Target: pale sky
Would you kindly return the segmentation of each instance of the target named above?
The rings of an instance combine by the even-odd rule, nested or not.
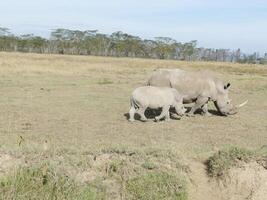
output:
[[[121,31],[144,38],[149,39],[160,36],[172,37],[178,41],[184,42],[192,40],[198,40],[198,47],[223,48],[235,49],[240,48],[243,52],[250,53],[256,51],[262,53],[267,51],[267,0],[178,0],[164,0],[160,1],[154,0],[94,0],[0,0],[0,27],[5,27],[10,28],[11,32],[19,35],[28,33],[48,37],[51,29],[59,28],[63,28],[85,30],[92,30],[96,29],[100,32],[109,34],[116,31]]]

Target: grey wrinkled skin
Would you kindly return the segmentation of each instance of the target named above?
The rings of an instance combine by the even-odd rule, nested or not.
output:
[[[129,121],[134,121],[134,117],[135,113],[139,114],[141,116],[141,120],[143,121],[147,121],[147,119],[144,113],[147,108],[155,109],[160,108],[162,108],[162,112],[159,116],[155,117],[156,121],[158,121],[161,119],[165,118],[166,122],[170,120],[170,115],[169,111],[170,107],[174,107],[177,114],[181,116],[185,113],[186,109],[184,108],[183,101],[183,97],[178,93],[176,89],[168,87],[167,87],[142,86],[144,87],[139,87],[134,90],[131,97],[130,101],[131,107],[129,113],[130,116]]]
[[[195,102],[195,104],[187,115],[192,117],[197,109],[201,108],[204,115],[212,115],[208,112],[207,105],[208,101],[213,101],[216,107],[220,114],[224,116],[237,113],[236,107],[232,105],[228,96],[229,89],[230,83],[225,84],[210,71],[204,71],[190,72],[178,69],[159,69],[154,71],[148,80],[146,84],[151,86],[166,87],[171,87],[176,89],[183,97],[183,103],[190,103]]]

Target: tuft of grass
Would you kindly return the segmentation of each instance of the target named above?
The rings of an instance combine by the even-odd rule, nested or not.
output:
[[[41,165],[33,167],[22,167],[17,169],[14,173],[0,179],[0,199],[18,199],[22,200],[35,199],[39,199],[48,200],[53,199],[84,200],[92,200],[97,198],[96,193],[87,185],[80,185],[78,184],[67,176],[58,173],[50,166],[46,164]]]
[[[209,175],[215,177],[219,177],[223,175],[227,172],[227,170],[234,166],[236,166],[240,161],[247,162],[254,158],[255,157],[255,153],[249,150],[242,148],[235,147],[231,147],[231,148],[224,150],[219,151],[212,156],[207,160],[207,168]]]
[[[113,81],[109,80],[111,79],[104,78],[102,80],[101,78],[98,82],[98,84],[102,85],[109,84],[113,84]]]
[[[145,161],[141,166],[146,169],[151,170],[155,169],[156,167],[156,166],[153,162],[147,161]]]
[[[257,152],[257,157],[258,155],[257,160],[258,164],[262,165],[266,170],[267,168],[267,145],[263,145]]]
[[[106,169],[106,171],[107,175],[111,176],[117,173],[118,175],[120,172],[121,168],[125,165],[127,164],[122,160],[115,160],[117,159],[113,160],[112,159],[111,163],[109,163]]]
[[[185,181],[182,179],[173,175],[161,172],[154,172],[152,173],[144,174],[131,179],[127,181],[126,188],[128,195],[129,195],[127,199],[132,199],[153,200],[163,200],[167,199],[186,200],[188,195],[187,194]]]

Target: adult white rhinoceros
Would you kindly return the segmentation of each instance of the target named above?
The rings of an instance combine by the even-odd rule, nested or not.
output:
[[[195,104],[187,115],[192,116],[198,108],[202,108],[203,114],[210,115],[207,104],[210,100],[214,102],[215,106],[221,115],[226,115],[237,114],[237,108],[246,105],[247,101],[237,106],[233,106],[230,99],[228,97],[230,83],[225,84],[211,72],[207,71],[190,72],[179,69],[159,69],[154,71],[148,80],[147,85],[155,86],[166,87],[166,86],[175,88],[183,97],[183,103],[190,103],[195,102]]]

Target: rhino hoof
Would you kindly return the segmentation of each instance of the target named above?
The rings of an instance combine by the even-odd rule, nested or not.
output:
[[[155,121],[157,122],[161,120],[157,117],[155,117]]]
[[[187,113],[186,116],[189,117],[195,117],[195,115],[191,113]]]
[[[206,113],[202,113],[203,116],[211,117],[213,115],[211,113],[207,112]]]
[[[147,122],[147,119],[141,118],[140,120],[143,122]]]

